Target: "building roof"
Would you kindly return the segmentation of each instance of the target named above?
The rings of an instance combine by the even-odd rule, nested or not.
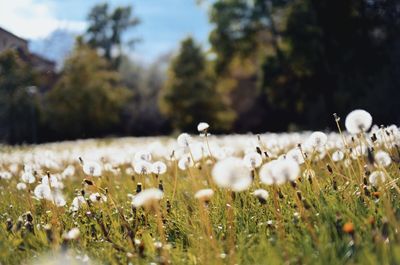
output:
[[[0,32],[2,32],[6,34],[11,35],[13,37],[23,41],[27,43],[28,43],[28,40],[27,40],[16,35],[5,29],[1,27],[0,28]]]

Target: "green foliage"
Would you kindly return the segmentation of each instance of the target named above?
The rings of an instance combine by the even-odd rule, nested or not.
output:
[[[179,129],[187,131],[193,131],[199,121],[204,121],[210,123],[218,129],[223,129],[229,126],[231,118],[229,114],[224,107],[222,100],[214,87],[213,79],[206,67],[207,62],[201,49],[191,38],[183,40],[178,54],[174,59],[170,67],[166,83],[161,100],[161,104],[165,113],[170,119],[175,129]]]
[[[117,68],[120,62],[122,39],[123,33],[138,25],[139,21],[138,19],[132,15],[132,6],[122,7],[118,7],[111,11],[109,9],[109,5],[105,2],[104,4],[100,4],[93,7],[88,16],[89,26],[85,35],[88,44],[94,48],[99,49],[103,52],[106,59],[113,63],[113,65]],[[112,54],[115,49],[118,49],[119,54],[116,56]],[[132,45],[136,41],[132,39],[127,44]]]
[[[58,135],[69,138],[92,137],[96,135],[101,135],[112,132],[112,126],[115,126],[120,120],[120,114],[122,107],[131,94],[125,87],[121,86],[118,73],[109,69],[107,61],[98,55],[95,51],[84,45],[78,44],[71,56],[65,63],[62,75],[55,86],[46,96],[46,119],[51,129],[55,131]]]
[[[36,88],[32,86],[37,85],[34,73],[31,66],[22,60],[16,51],[6,51],[0,55],[0,138],[10,143],[20,143],[27,140],[32,141],[36,140],[34,134],[36,131],[32,124],[37,123],[36,114],[38,111],[38,104],[36,94],[30,94],[30,92],[35,92]]]
[[[396,114],[391,115],[389,109],[396,104],[392,99],[394,95],[398,95],[397,85],[400,80],[392,72],[399,66],[392,59],[398,57],[391,47],[398,41],[399,21],[398,11],[393,8],[394,2],[390,1],[375,3],[364,1],[344,1],[299,1],[292,6],[287,23],[284,40],[288,47],[283,61],[278,61],[277,57],[267,57],[263,67],[262,85],[268,90],[269,99],[272,105],[294,114],[293,118],[300,124],[309,127],[319,127],[328,126],[325,122],[326,118],[335,112],[345,112],[355,107],[369,108],[382,122],[394,121],[400,117]],[[382,104],[389,108],[381,108]]]

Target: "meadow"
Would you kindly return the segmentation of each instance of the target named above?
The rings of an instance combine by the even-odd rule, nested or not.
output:
[[[399,193],[400,130],[396,125],[374,126],[370,113],[357,109],[341,119],[335,115],[338,132],[305,132],[273,134],[212,136],[212,125],[203,122],[198,125],[199,135],[180,134],[177,138],[167,137],[84,140],[27,146],[0,146],[0,264],[400,264],[400,212]]]

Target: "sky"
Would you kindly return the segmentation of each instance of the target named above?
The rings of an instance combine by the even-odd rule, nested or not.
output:
[[[207,45],[208,34],[211,28],[208,22],[207,13],[207,7],[204,5],[196,5],[196,0],[113,0],[107,2],[113,7],[123,5],[133,5],[134,13],[141,20],[141,24],[131,31],[127,37],[139,38],[140,42],[134,48],[132,56],[136,57],[145,62],[149,62],[164,54],[177,48],[180,40],[190,35],[194,37],[200,43]],[[85,21],[87,14],[92,6],[99,3],[104,3],[104,0],[0,0],[0,26],[8,30],[21,37],[29,39],[33,41],[43,39],[56,29],[63,29],[78,33],[83,32],[87,25]]]

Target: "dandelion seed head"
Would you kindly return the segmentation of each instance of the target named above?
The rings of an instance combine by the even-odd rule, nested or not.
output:
[[[84,197],[80,195],[76,197],[75,197],[72,202],[71,205],[70,210],[73,211],[78,211],[82,206],[87,204],[87,203]]]
[[[152,160],[152,156],[150,152],[146,151],[139,151],[135,153],[134,160],[137,161],[143,161],[150,162]]]
[[[345,126],[348,132],[352,134],[355,134],[368,131],[372,124],[372,116],[367,111],[360,109],[356,109],[358,110],[354,110],[347,115],[345,122]]]
[[[191,142],[192,142],[192,138],[189,134],[185,133],[183,133],[179,135],[177,139],[177,142],[180,147],[188,148]]]
[[[23,173],[21,177],[21,180],[26,183],[31,184],[35,182],[36,180],[34,176],[30,171],[27,171]]]
[[[155,174],[160,175],[166,173],[167,169],[167,167],[165,163],[161,161],[158,161],[152,164],[152,172]]]
[[[69,240],[73,240],[77,239],[80,235],[80,231],[77,227],[73,228],[67,232],[64,236],[65,239]]]
[[[334,162],[338,162],[342,160],[343,160],[344,156],[344,153],[342,151],[338,150],[336,150],[332,155],[332,159]]]
[[[134,171],[138,174],[150,174],[152,171],[152,164],[144,160],[139,160],[135,162],[134,163]]]
[[[37,185],[34,190],[34,194],[36,198],[41,199],[52,200],[52,196],[50,187],[48,186],[50,185],[44,184],[43,183],[38,185]]]
[[[386,167],[390,165],[392,161],[389,154],[386,152],[381,150],[377,152],[376,151],[375,158],[375,162],[376,162],[378,166]]]
[[[289,158],[283,159],[273,160],[263,165],[260,170],[260,178],[262,182],[268,185],[276,184],[280,185],[288,181],[292,181],[296,180],[300,172],[300,168],[297,162]]]
[[[213,179],[218,186],[222,188],[232,189],[232,190],[237,192],[246,190],[250,185],[252,181],[251,173],[249,168],[244,164],[243,160],[234,157],[230,157],[223,160],[217,162],[212,169],[212,173]]]
[[[0,179],[10,180],[12,178],[12,174],[10,172],[6,171],[1,171],[0,174]]]
[[[293,148],[295,149],[291,149],[286,155],[286,157],[292,159],[298,163],[300,165],[304,163],[304,157],[300,149],[298,148]]]
[[[28,187],[27,186],[25,183],[21,182],[16,185],[17,190],[24,190]]]
[[[204,122],[200,122],[197,127],[197,130],[202,133],[206,131],[210,127],[208,123]]]
[[[85,161],[83,165],[83,170],[86,175],[96,177],[100,177],[102,173],[102,169],[100,164],[96,162],[92,161]]]
[[[260,167],[262,163],[262,159],[261,155],[256,152],[251,152],[249,153],[248,153],[244,156],[243,161],[247,167],[251,168],[249,169],[254,169]]]
[[[258,189],[254,191],[253,194],[256,197],[265,201],[268,199],[269,195],[268,191],[267,191],[263,189]]]
[[[194,165],[193,159],[192,159],[190,155],[185,155],[178,161],[178,165],[179,169],[183,170],[183,171],[188,169],[189,167],[193,167]]]
[[[206,201],[210,200],[213,195],[214,195],[214,191],[211,189],[202,189],[198,191],[197,191],[194,196],[197,199]]]
[[[369,177],[369,181],[372,185],[376,187],[385,182],[386,178],[384,172],[380,171],[375,171],[371,173]]]
[[[161,190],[154,188],[150,188],[140,192],[136,195],[134,197],[132,200],[132,206],[136,208],[144,207],[160,200],[163,198],[163,193]]]
[[[306,142],[306,146],[310,146],[312,148],[321,148],[325,146],[327,142],[328,139],[326,134],[322,132],[318,131],[314,132],[309,136],[309,137]]]
[[[92,202],[96,203],[97,201],[98,203],[107,202],[107,197],[104,195],[97,192],[95,193],[90,194],[89,198]]]

